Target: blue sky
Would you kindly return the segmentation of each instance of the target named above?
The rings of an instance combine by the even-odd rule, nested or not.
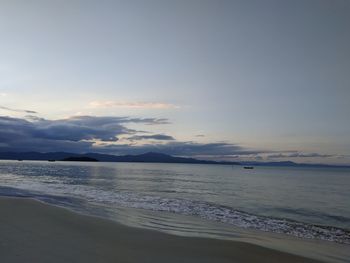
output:
[[[235,1],[0,1],[0,117],[0,150],[38,150],[43,151],[68,150],[80,152],[97,151],[119,154],[156,150],[174,154],[203,158],[233,160],[292,160],[302,162],[350,163],[350,48],[350,2],[345,0]],[[103,121],[100,127],[93,126]]]

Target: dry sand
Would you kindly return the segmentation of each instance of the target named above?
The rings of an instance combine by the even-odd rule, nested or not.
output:
[[[280,263],[319,262],[313,260],[246,243],[202,238],[180,237],[149,230],[127,227],[108,220],[86,216],[71,212],[65,209],[47,205],[33,200],[14,198],[0,198],[0,263],[21,263],[28,262],[39,263],[43,262],[52,263],[67,263],[71,262],[96,263],[150,262],[154,263],[161,262],[167,263],[174,262],[179,263],[194,262],[213,263],[228,262],[271,263],[276,262]]]

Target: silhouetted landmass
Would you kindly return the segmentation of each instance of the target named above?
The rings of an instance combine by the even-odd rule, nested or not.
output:
[[[21,153],[15,152],[0,152],[0,159],[15,160],[21,159],[22,160],[63,160],[68,158],[72,158],[76,159],[84,157],[95,159],[102,162],[133,162],[156,163],[178,163],[201,164],[213,164],[236,165],[241,164],[237,162],[220,162],[204,160],[200,160],[192,158],[176,157],[170,155],[159,153],[150,152],[148,153],[137,155],[126,155],[120,156],[105,154],[93,153],[79,154],[63,152],[40,153],[38,152],[25,152]]]
[[[350,165],[337,165],[323,164],[319,164],[301,163],[297,163],[290,161],[282,161],[278,162],[241,162],[242,165],[249,166],[265,166],[284,167],[302,167],[329,168],[350,168]]]
[[[94,158],[83,156],[79,156],[75,157],[71,157],[65,158],[61,161],[73,161],[88,162],[98,162],[98,160]]]
[[[322,167],[350,168],[350,166],[342,165],[312,164],[296,163],[290,161],[278,162],[221,162],[205,160],[200,160],[192,158],[178,157],[173,156],[161,153],[150,152],[138,155],[127,155],[119,156],[107,154],[93,153],[87,153],[83,154],[63,152],[51,152],[47,153],[31,152],[0,152],[0,159],[5,160],[55,160],[59,161],[68,158],[73,158],[75,159],[85,157],[95,159],[101,162],[132,162],[155,163],[177,163],[200,164],[213,164],[232,165],[255,166],[266,166],[289,167]]]
[[[158,163],[181,163],[202,164],[218,164],[235,165],[239,165],[239,163],[235,162],[220,162],[204,160],[200,160],[192,158],[176,157],[169,155],[164,154],[160,153],[150,152],[145,154],[135,155],[115,156],[115,161],[120,162],[137,162]]]

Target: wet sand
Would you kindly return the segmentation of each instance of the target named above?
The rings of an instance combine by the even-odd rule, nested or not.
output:
[[[217,263],[226,262],[259,262],[309,263],[318,261],[278,251],[247,243],[203,238],[182,237],[149,230],[129,227],[108,220],[77,214],[68,210],[44,204],[40,202],[28,199],[12,198],[0,198],[0,263],[45,262],[55,263],[57,262],[112,263],[150,262],[154,263],[161,262],[213,262]]]

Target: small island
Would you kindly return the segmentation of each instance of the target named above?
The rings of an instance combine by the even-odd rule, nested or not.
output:
[[[61,160],[64,161],[70,161],[85,162],[98,162],[98,160],[94,158],[83,156],[76,156],[72,157],[68,157]]]

